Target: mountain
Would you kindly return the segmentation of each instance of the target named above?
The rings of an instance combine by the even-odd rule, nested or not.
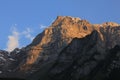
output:
[[[21,78],[29,80],[120,80],[120,46],[120,25],[116,23],[112,22],[106,22],[102,24],[92,24],[90,23],[86,20],[81,20],[80,18],[76,18],[68,16],[58,16],[54,22],[47,28],[41,33],[36,36],[32,43],[21,49],[17,48],[10,53],[6,51],[0,51],[0,63],[5,65],[0,65],[1,69],[0,76],[2,78],[13,78],[13,77],[17,78]]]

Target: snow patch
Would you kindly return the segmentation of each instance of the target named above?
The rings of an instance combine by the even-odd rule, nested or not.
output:
[[[0,71],[0,75],[2,72],[3,71]]]
[[[1,56],[0,55],[0,59],[3,59],[1,60],[6,61],[6,59]]]
[[[9,60],[14,61],[16,61],[12,58],[9,58]]]

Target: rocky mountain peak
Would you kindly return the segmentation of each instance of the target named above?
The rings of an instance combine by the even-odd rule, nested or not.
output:
[[[72,40],[72,39],[77,38],[81,38],[85,37],[85,36],[90,34],[93,30],[93,27],[92,26],[88,21],[84,20],[80,20],[79,18],[75,18],[67,16],[58,16],[57,18],[49,28],[47,28],[35,38],[31,44],[24,49],[28,50],[27,53],[27,55],[30,57],[26,57],[28,58],[24,61],[26,63],[22,65],[20,69],[25,69],[23,70],[27,69],[26,70],[28,69],[28,65],[30,65],[37,62],[37,61],[42,60],[42,62],[46,61],[47,60],[51,60],[51,61],[56,59],[56,58],[59,54],[61,50],[67,46]],[[56,51],[56,53],[53,52]],[[38,58],[41,57],[41,59]],[[47,57],[46,55],[47,53]]]
[[[20,67],[20,70],[27,70],[31,68],[30,65],[33,65],[39,62],[42,62],[39,64],[41,64],[47,61],[55,61],[59,55],[62,50],[71,43],[71,41],[75,38],[83,38],[89,35],[94,31],[97,31],[98,34],[97,45],[96,44],[97,51],[101,51],[101,53],[105,53],[106,48],[107,49],[110,49],[114,47],[115,45],[120,44],[119,38],[114,39],[116,38],[113,37],[119,36],[119,32],[120,28],[117,23],[109,22],[103,23],[105,24],[94,25],[90,23],[86,20],[81,20],[81,19],[68,16],[58,16],[54,22],[53,22],[51,26],[47,28],[35,38],[31,44],[24,49],[28,50],[26,52],[27,55],[25,56],[30,56],[26,58],[24,62]],[[100,26],[102,25],[103,27]],[[111,26],[113,27],[108,27]],[[107,27],[104,27],[105,26]]]
[[[54,21],[52,26],[55,26],[66,23],[74,23],[72,24],[77,23],[82,19],[76,17],[66,16],[57,16],[56,20]]]
[[[33,79],[34,80],[42,80],[40,79],[49,80],[98,80],[99,76],[103,76],[99,79],[101,80],[103,78],[106,80],[106,75],[108,76],[112,74],[113,69],[116,69],[116,67],[116,65],[118,69],[120,69],[119,59],[120,53],[120,25],[116,23],[112,22],[108,22],[101,24],[92,24],[86,20],[81,20],[83,19],[67,16],[58,16],[54,22],[47,28],[41,33],[36,36],[32,43],[25,47],[21,49],[16,48],[15,50],[11,52],[10,58],[7,60],[14,59],[9,62],[4,70],[9,71],[10,74],[13,73],[19,77],[20,77],[29,78],[29,80]],[[7,67],[9,67],[10,70],[7,70]],[[0,52],[0,53],[4,53],[2,52],[4,51]],[[3,60],[2,57],[1,60]]]

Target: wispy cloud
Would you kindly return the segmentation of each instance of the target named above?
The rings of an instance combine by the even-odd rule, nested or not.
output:
[[[24,38],[26,41],[26,39],[32,41],[34,38],[35,37],[31,34],[33,34],[33,29],[29,28],[29,27],[22,31],[18,31],[16,26],[18,25],[16,23],[11,30],[12,34],[8,35],[7,47],[6,50],[10,52],[12,51],[17,47],[22,47],[23,45],[22,46],[20,42],[21,38]],[[38,30],[41,29],[42,30],[46,28],[47,28],[47,26],[41,25],[40,25]],[[36,29],[36,31],[37,31],[37,30]],[[22,44],[23,44],[23,43],[22,42]]]
[[[40,24],[40,29],[44,29],[48,27],[47,26],[41,25]]]
[[[18,33],[15,27],[13,28],[12,29],[12,34],[8,36],[7,49],[6,50],[10,52],[11,51],[15,49],[15,48],[19,46],[19,31]]]
[[[19,41],[21,37],[23,37],[29,39],[31,41],[35,38],[31,35],[32,31],[30,28],[26,28],[26,30],[19,32],[18,32],[16,27],[14,27],[11,29],[12,33],[12,34],[8,36],[7,47],[7,49],[6,50],[10,52],[14,50],[16,47],[20,47],[20,45]]]
[[[32,30],[29,28],[28,28],[24,31],[23,31],[21,35],[24,35],[26,38],[31,40],[31,42],[34,38],[31,34]]]

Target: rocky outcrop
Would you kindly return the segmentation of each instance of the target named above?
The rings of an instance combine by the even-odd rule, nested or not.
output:
[[[5,68],[5,71],[9,70],[8,76],[12,76],[11,73],[19,77],[25,78],[29,80],[113,80],[114,77],[119,77],[118,73],[120,73],[120,63],[119,65],[120,59],[119,61],[120,53],[120,25],[116,23],[112,22],[108,22],[101,24],[92,24],[90,23],[86,20],[82,20],[79,18],[75,18],[67,16],[58,16],[56,20],[52,23],[52,25],[45,29],[42,33],[38,34],[31,44],[21,49],[16,48],[15,50],[10,53],[11,60],[13,59],[14,61],[9,61],[9,65]]]
[[[15,61],[12,57],[11,55],[10,57],[10,53],[6,52],[8,51],[0,50],[0,75],[6,73],[6,72],[10,72],[11,71],[9,65],[10,65]]]

